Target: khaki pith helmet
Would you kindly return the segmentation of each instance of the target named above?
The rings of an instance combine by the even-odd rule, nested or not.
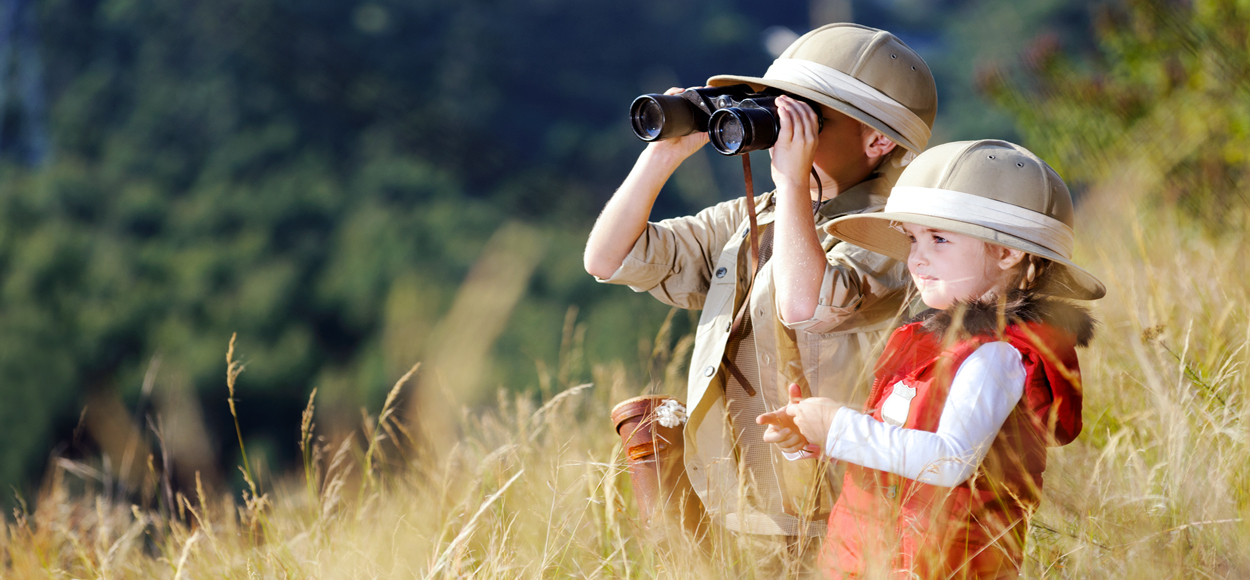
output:
[[[901,174],[882,213],[862,214],[836,219],[825,226],[830,234],[871,251],[906,261],[911,241],[897,224],[909,223],[965,235],[994,244],[1017,249],[1052,261],[1055,269],[1049,285],[1040,291],[1056,296],[1090,301],[1105,296],[1105,286],[1096,278],[1072,262],[1074,212],[1070,192],[1060,177],[1048,164],[1021,146],[998,140],[951,142],[933,148],[915,158]]]
[[[851,23],[835,23],[810,31],[793,42],[763,77],[724,75],[711,77],[707,82],[710,86],[725,86],[746,83],[756,90],[771,87],[812,100],[849,116],[879,131],[907,150],[918,153],[926,146],[937,109],[936,87],[931,71],[920,56],[891,33]],[[821,83],[780,73],[785,61],[803,61],[834,70],[872,89],[861,92],[862,87],[820,87]]]

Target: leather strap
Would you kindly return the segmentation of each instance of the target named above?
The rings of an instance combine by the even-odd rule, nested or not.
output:
[[[750,295],[760,264],[758,233],[758,227],[755,206],[753,180],[749,157],[749,153],[744,153],[742,157],[749,226],[750,252],[749,256],[751,273],[747,285],[743,301],[736,314],[729,330],[729,336],[734,338],[740,330],[749,309]],[[758,393],[750,382],[730,358],[727,352],[722,354],[722,362],[731,375],[737,380],[749,396],[753,397]]]
[[[749,311],[750,297],[754,282],[763,263],[767,258],[761,255],[761,243],[759,238],[754,196],[753,179],[748,153],[744,153],[742,157],[743,161],[745,196],[747,201],[749,226],[751,275],[748,281],[744,298],[733,320],[729,332],[731,338],[737,335],[742,329]],[[753,385],[725,352],[721,358],[726,369],[740,384],[750,397],[758,394]],[[817,183],[818,188],[823,198],[823,185],[814,167],[811,172]],[[771,249],[771,230],[764,235],[768,238],[765,244]],[[816,209],[820,208],[818,203]]]

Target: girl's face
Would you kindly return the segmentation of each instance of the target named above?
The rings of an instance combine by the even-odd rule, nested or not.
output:
[[[1023,259],[1023,252],[988,243],[963,235],[912,224],[902,224],[903,229],[912,242],[907,262],[908,269],[924,303],[931,308],[946,309],[958,302],[976,299],[1004,290],[1014,269]]]

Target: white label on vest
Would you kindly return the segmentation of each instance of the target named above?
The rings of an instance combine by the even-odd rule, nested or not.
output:
[[[882,415],[883,419],[886,424],[902,427],[906,422],[909,414],[911,400],[915,397],[916,389],[907,386],[901,381],[894,385],[891,395],[887,398],[882,406]]]

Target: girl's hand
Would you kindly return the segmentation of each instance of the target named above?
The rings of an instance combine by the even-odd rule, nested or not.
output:
[[[793,424],[806,440],[815,442],[823,448],[827,442],[829,429],[838,410],[845,406],[828,398],[812,397],[787,405],[783,410],[792,420]]]
[[[780,126],[777,140],[771,151],[772,165],[772,176],[780,194],[798,192],[802,192],[805,197],[810,188],[810,175],[818,139],[819,129],[817,114],[810,106],[782,94],[776,100]]]
[[[803,451],[810,451],[811,444],[801,433],[793,418],[786,411],[786,406],[772,412],[762,414],[757,417],[757,424],[768,425],[763,436],[764,442],[778,445],[785,453],[795,453]],[[788,390],[790,405],[802,401],[800,386],[791,383]]]
[[[709,141],[707,132],[696,132],[681,137],[650,142],[647,147],[646,153],[661,158],[668,163],[679,164],[693,154]],[[685,89],[674,87],[667,90],[664,94],[669,95],[681,94]]]
[[[804,450],[808,447],[809,443],[800,433],[792,418],[787,414],[784,408],[757,416],[757,423],[768,425],[762,438],[764,442],[775,444],[783,451],[787,453],[796,453]]]

